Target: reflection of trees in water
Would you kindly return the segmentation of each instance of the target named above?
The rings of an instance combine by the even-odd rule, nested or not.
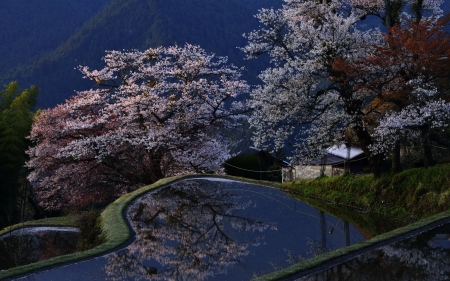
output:
[[[25,264],[32,262],[30,259],[31,249],[34,248],[35,242],[30,235],[27,235],[24,230],[19,230],[19,233],[15,235],[11,234],[4,235],[0,240],[0,269],[6,269],[17,266]]]
[[[57,256],[75,252],[78,241],[79,232],[73,231],[66,231],[38,230],[34,231],[29,229],[18,229],[11,232],[0,237],[0,270],[14,267],[52,258]]]
[[[381,280],[408,280],[413,281],[436,280],[450,280],[450,240],[450,229],[448,226],[444,229],[440,228],[439,232],[433,231],[417,236],[413,238],[390,245],[385,246],[379,249],[366,253],[346,262],[327,269],[319,273],[299,279],[303,281],[316,280],[327,280],[331,281],[336,280],[368,280],[372,281]]]
[[[202,280],[217,273],[225,273],[229,266],[240,262],[243,257],[249,254],[248,247],[259,245],[262,237],[249,236],[255,232],[262,232],[270,227],[274,229],[274,225],[241,216],[240,211],[252,206],[252,202],[241,203],[238,196],[223,190],[218,183],[203,181],[199,183],[195,181],[184,181],[161,189],[142,198],[133,204],[129,212],[136,234],[136,241],[126,249],[109,256],[105,269],[110,278],[114,280],[127,279],[131,277],[135,280]],[[157,261],[161,266],[153,264],[151,260]]]

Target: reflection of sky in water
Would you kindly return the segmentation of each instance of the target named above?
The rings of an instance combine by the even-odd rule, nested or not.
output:
[[[30,276],[23,280],[172,280],[192,280],[192,276],[198,276],[197,280],[248,280],[257,275],[264,274],[289,265],[288,258],[309,257],[323,250],[320,243],[325,242],[325,249],[331,250],[364,240],[363,236],[352,226],[294,199],[278,190],[230,181],[185,180],[171,186],[150,193],[134,204],[130,216],[138,219],[141,230],[137,230],[138,240],[124,250],[102,257],[50,270]],[[232,253],[226,252],[232,248]]]
[[[320,271],[309,276],[297,280],[301,281],[323,281],[321,280],[334,281],[344,280],[353,281],[376,281],[380,280],[401,281],[425,281],[450,280],[450,225],[446,224],[408,239],[372,250],[342,263]]]

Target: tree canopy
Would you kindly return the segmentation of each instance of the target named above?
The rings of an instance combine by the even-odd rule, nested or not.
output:
[[[365,108],[371,111],[371,119],[377,119],[376,126],[372,135],[376,140],[371,150],[380,153],[387,153],[394,150],[399,143],[412,145],[416,143],[422,146],[424,163],[426,167],[433,163],[430,145],[431,140],[448,147],[448,141],[441,140],[436,132],[446,128],[450,120],[449,88],[450,68],[450,36],[444,29],[450,20],[450,15],[437,20],[406,21],[404,26],[396,25],[390,29],[388,33],[384,35],[385,40],[382,44],[375,46],[373,52],[356,61],[339,58],[335,59],[334,69],[342,75],[336,79],[358,91],[368,93],[374,97],[373,101]]]
[[[25,151],[29,143],[26,138],[30,131],[31,127],[38,94],[38,90],[34,85],[29,89],[20,91],[18,82],[11,82],[4,90],[0,91],[0,207],[0,225],[4,226],[13,223],[17,221],[19,209],[19,194],[25,178],[24,166],[26,159]]]
[[[30,137],[35,146],[27,151],[31,158],[27,165],[33,169],[29,178],[35,187],[43,206],[49,209],[87,205],[91,202],[106,202],[140,185],[151,183],[163,177],[172,175],[220,171],[222,162],[229,157],[227,136],[221,133],[221,128],[233,125],[248,109],[244,103],[232,100],[249,91],[249,87],[245,81],[240,80],[240,69],[227,63],[227,58],[208,54],[198,46],[186,44],[183,48],[178,46],[153,48],[143,51],[108,51],[104,58],[106,66],[99,70],[92,70],[85,66],[78,67],[82,73],[98,85],[93,89],[80,92],[65,103],[44,111],[38,116],[33,126]]]
[[[420,96],[427,91],[434,90],[436,80],[427,82],[425,77],[418,72],[409,76],[401,74],[405,71],[401,66],[408,65],[410,73],[417,67],[430,74],[438,72],[448,78],[448,56],[446,47],[433,48],[433,37],[447,40],[448,34],[442,31],[442,23],[436,22],[442,12],[439,7],[442,1],[355,1],[351,0],[329,1],[299,1],[287,0],[282,9],[262,9],[257,17],[263,27],[246,35],[249,42],[244,49],[249,59],[264,54],[269,54],[273,65],[258,75],[264,84],[252,91],[252,102],[255,110],[249,121],[256,130],[254,139],[257,146],[272,145],[279,149],[290,142],[296,151],[292,161],[299,162],[322,156],[326,147],[345,142],[356,142],[363,148],[376,175],[380,173],[381,161],[387,156],[376,149],[383,140],[378,137],[386,123],[400,110],[410,105],[415,107],[418,113],[427,106],[419,103],[403,103],[397,111],[387,107],[388,97],[391,103],[402,96],[403,86],[408,86],[410,92]],[[359,24],[369,16],[377,16],[382,20],[380,26],[388,28],[385,34],[378,28],[363,30]],[[417,54],[410,57],[411,45],[423,46],[421,56],[429,60],[418,59]],[[429,28],[432,37],[421,36],[413,37],[414,32]],[[393,42],[401,37],[401,32],[411,34],[406,41],[399,40],[400,46],[394,46]],[[393,72],[403,75],[403,84],[397,84],[393,79]],[[387,82],[375,91],[370,87],[381,80]],[[389,65],[365,64],[370,58]],[[441,105],[431,104],[446,112],[447,105],[443,99]],[[391,91],[388,81],[396,85],[396,90]],[[413,8],[412,12],[405,15],[407,5]],[[356,67],[348,67],[343,63],[339,64],[339,59]],[[438,66],[444,67],[446,71],[440,71]],[[387,56],[380,56],[384,51]]]

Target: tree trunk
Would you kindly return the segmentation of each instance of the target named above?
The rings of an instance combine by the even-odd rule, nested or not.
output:
[[[385,25],[388,30],[393,26],[393,21],[391,13],[391,1],[389,0],[384,0],[385,10]]]
[[[157,147],[157,148],[151,150],[149,154],[150,161],[151,163],[147,173],[145,176],[145,183],[147,184],[155,182],[165,177],[165,173],[161,167],[163,159],[164,153],[162,148],[161,147]]]
[[[382,170],[383,155],[381,154],[374,154],[369,148],[373,143],[372,138],[368,132],[363,127],[359,126],[355,126],[353,129],[358,139],[359,143],[367,158],[375,178],[379,178],[381,176]]]
[[[425,167],[429,167],[433,165],[434,163],[433,155],[432,154],[430,136],[430,131],[428,126],[425,126],[421,131],[420,139],[422,148],[423,150],[423,162]]]
[[[36,198],[36,194],[32,194],[27,197],[28,198],[28,202],[33,209],[34,212],[33,217],[34,220],[42,219],[46,217],[46,216],[45,212],[41,206],[39,206]]]
[[[424,0],[417,0],[412,3],[411,6],[411,10],[415,18],[415,23],[418,24],[419,24],[421,20],[423,15],[422,16],[423,4]]]
[[[401,142],[397,141],[394,147],[392,154],[392,170],[394,174],[400,173],[402,169],[401,165],[400,152],[400,143]]]

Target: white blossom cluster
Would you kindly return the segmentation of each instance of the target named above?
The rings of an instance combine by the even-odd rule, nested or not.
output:
[[[271,58],[272,66],[258,75],[264,84],[251,92],[253,112],[249,122],[256,130],[254,137],[255,145],[259,147],[270,147],[276,149],[291,144],[296,152],[291,162],[300,162],[315,158],[324,153],[324,149],[332,145],[342,143],[350,131],[367,144],[363,148],[366,153],[370,153],[369,144],[380,141],[372,146],[373,151],[385,151],[380,146],[390,147],[394,139],[387,141],[387,136],[399,133],[390,125],[410,114],[410,119],[423,118],[433,123],[434,128],[446,123],[446,104],[434,98],[419,105],[423,109],[404,108],[403,112],[390,113],[381,121],[377,120],[388,108],[379,108],[384,105],[382,99],[376,100],[385,90],[389,92],[402,91],[397,75],[402,71],[405,66],[392,64],[389,69],[381,65],[360,65],[361,77],[353,77],[349,80],[338,80],[340,74],[332,68],[336,58],[351,62],[358,62],[376,54],[379,46],[386,45],[386,40],[380,29],[358,30],[358,23],[368,15],[374,15],[384,19],[386,11],[386,1],[380,0],[373,1],[339,0],[323,4],[313,1],[285,0],[286,4],[280,9],[261,9],[257,15],[261,25],[259,29],[245,35],[248,39],[248,44],[243,49],[249,59],[265,54]],[[412,4],[420,6],[421,11],[426,11],[430,18],[438,18],[441,12],[440,7],[442,0],[404,1],[404,12]],[[369,81],[384,86],[378,89],[353,85],[361,85]],[[407,87],[414,87],[424,95],[426,87],[415,84]],[[379,121],[381,127],[371,136]]]
[[[235,101],[237,97],[250,91],[248,84],[240,78],[240,69],[227,63],[227,59],[207,53],[198,46],[186,44],[183,48],[178,46],[149,49],[143,52],[135,50],[127,51],[108,51],[103,59],[106,65],[102,70],[91,70],[85,66],[78,67],[84,76],[95,82],[97,87],[87,91],[80,92],[65,103],[41,113],[32,129],[30,138],[36,145],[28,151],[31,160],[26,164],[33,169],[28,179],[36,186],[43,203],[49,208],[59,208],[62,204],[75,205],[84,200],[120,194],[133,188],[137,184],[150,183],[162,177],[187,173],[220,172],[223,161],[229,157],[227,136],[221,133],[221,129],[238,121],[248,109],[245,104]]]
[[[330,62],[337,56],[355,60],[364,55],[373,44],[383,39],[378,29],[362,32],[356,28],[356,24],[366,12],[358,7],[351,7],[348,1],[333,1],[327,4],[318,4],[313,1],[287,1],[281,10],[261,9],[257,17],[264,27],[246,35],[249,41],[248,45],[243,49],[250,58],[266,53],[270,56],[274,66],[263,71],[259,76],[264,84],[252,91],[252,103],[254,110],[249,122],[256,130],[254,140],[257,146],[266,146],[273,143],[276,149],[282,147],[288,142],[295,142],[298,160],[317,157],[330,144],[342,141],[342,132],[359,121],[357,114],[349,114],[344,111],[345,104],[355,101],[360,103],[359,112],[367,103],[362,93],[348,97],[342,95],[335,84],[327,81],[330,75]]]
[[[391,112],[386,114],[381,120],[373,135],[377,142],[370,148],[377,153],[384,153],[390,151],[398,141],[411,144],[419,138],[424,129],[436,129],[443,130],[449,127],[450,119],[450,103],[439,98],[435,98],[440,95],[434,86],[424,83],[420,79],[416,79],[410,82],[411,86],[415,89],[410,97],[410,104],[398,112]]]

